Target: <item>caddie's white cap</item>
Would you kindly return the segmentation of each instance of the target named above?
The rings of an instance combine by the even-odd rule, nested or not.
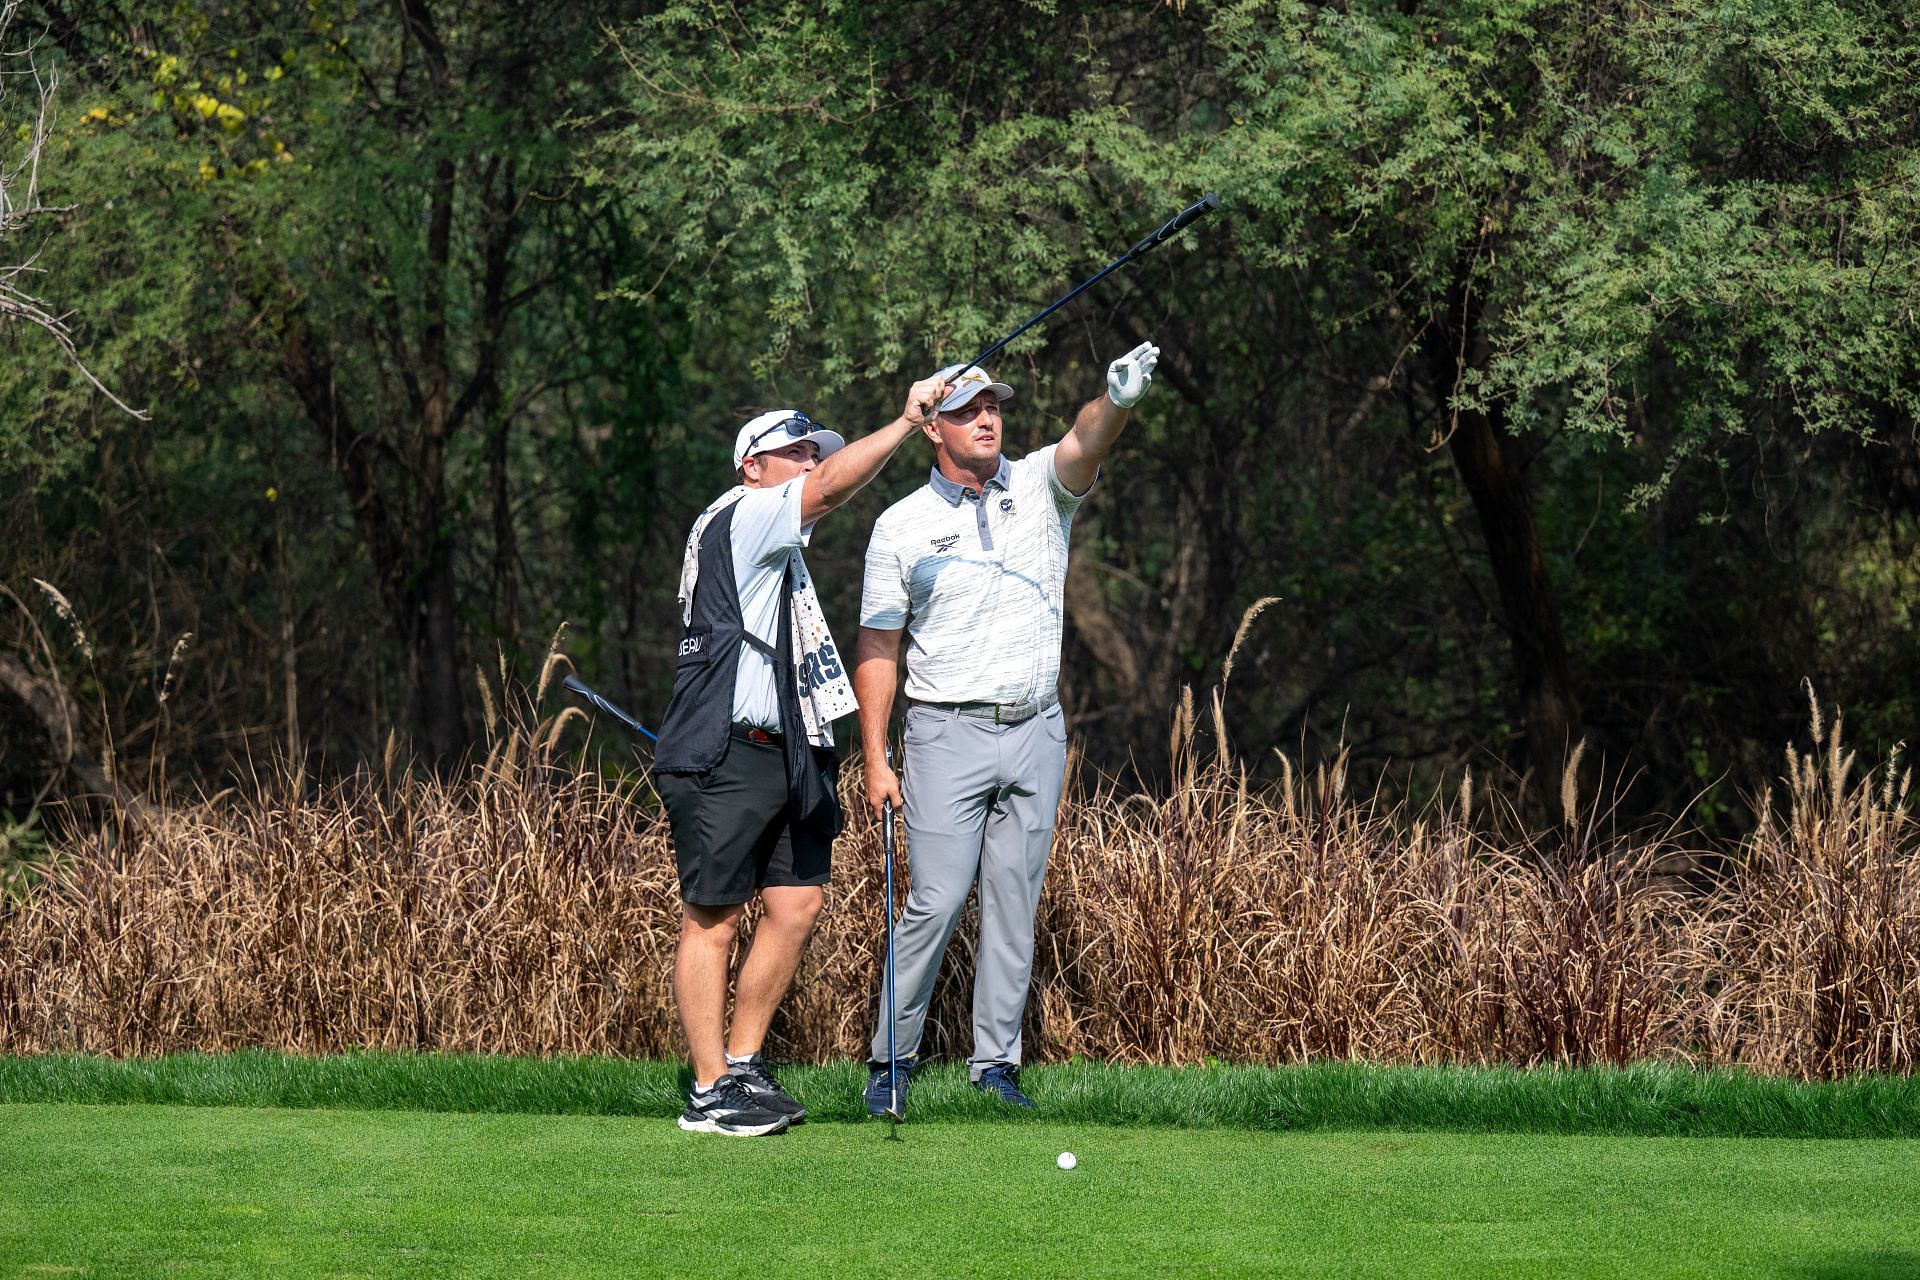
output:
[[[993,380],[985,370],[954,363],[931,375],[953,384],[955,375],[966,369],[949,394],[939,405],[941,412],[961,408],[983,391],[993,391],[1001,401],[1013,396],[1013,388],[1007,384]]]
[[[741,468],[746,457],[769,452],[803,440],[815,443],[818,447],[819,458],[823,460],[843,447],[846,442],[839,434],[813,421],[800,411],[792,409],[775,409],[752,418],[739,429],[733,453],[733,465],[736,471]]]

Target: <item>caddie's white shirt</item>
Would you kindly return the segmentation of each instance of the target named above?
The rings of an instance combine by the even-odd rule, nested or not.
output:
[[[1024,703],[1054,694],[1058,680],[1063,628],[1063,602],[1072,517],[1085,496],[1070,493],[1054,471],[1055,446],[1047,446],[1015,462],[1005,460],[980,494],[955,484],[933,470],[929,483],[887,509],[876,522],[865,560],[861,625],[878,629],[906,629],[908,639],[906,696],[920,701]]]
[[[808,544],[813,526],[800,524],[804,475],[774,488],[750,489],[735,503],[731,529],[733,566],[745,628],[768,645],[778,647],[782,622],[779,609],[785,600],[784,582],[789,560],[800,558],[800,549]],[[775,731],[781,729],[774,661],[743,640],[734,693],[733,720]]]

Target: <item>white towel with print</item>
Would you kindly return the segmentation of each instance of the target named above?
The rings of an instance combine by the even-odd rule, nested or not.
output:
[[[831,723],[858,709],[851,683],[832,638],[805,562],[795,547],[790,560],[793,588],[789,596],[797,684],[802,718],[811,743],[829,748],[833,742]],[[749,492],[746,486],[737,486],[712,503],[695,522],[687,542],[677,596],[683,610],[683,627],[691,624],[694,594],[698,579],[701,537],[711,518]],[[767,642],[777,645],[778,636]]]

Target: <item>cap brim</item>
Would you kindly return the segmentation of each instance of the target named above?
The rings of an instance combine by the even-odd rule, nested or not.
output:
[[[818,429],[803,436],[775,438],[771,436],[735,461],[736,470],[747,457],[758,456],[800,443],[814,443],[818,448],[818,458],[823,460],[844,447],[847,442],[838,432],[828,429]]]
[[[999,399],[1004,400],[1014,396],[1013,388],[1006,384],[995,381],[982,384],[970,384],[949,395],[939,406],[940,411],[950,411],[964,406],[983,392],[993,391]]]

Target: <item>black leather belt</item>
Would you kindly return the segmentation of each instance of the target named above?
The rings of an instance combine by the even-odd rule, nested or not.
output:
[[[730,734],[736,739],[766,745],[781,745],[784,737],[779,733],[770,731],[759,727],[736,722],[731,725]]]

